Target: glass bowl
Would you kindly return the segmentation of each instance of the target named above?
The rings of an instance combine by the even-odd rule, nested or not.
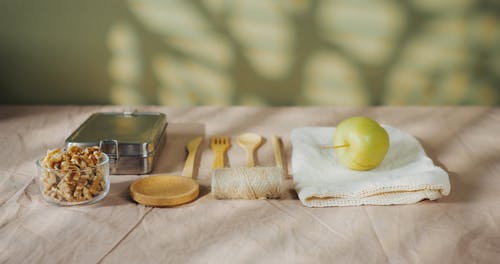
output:
[[[51,169],[43,166],[43,157],[37,160],[36,164],[37,168],[37,175],[40,191],[45,201],[51,204],[62,206],[81,205],[94,203],[104,198],[109,191],[110,186],[109,175],[109,157],[103,152],[101,157],[96,165],[82,168],[58,169]]]

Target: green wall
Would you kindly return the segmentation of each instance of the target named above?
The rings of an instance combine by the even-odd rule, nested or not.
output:
[[[0,103],[19,104],[111,104],[216,105],[378,105],[383,104],[410,105],[498,105],[500,101],[500,1],[447,0],[440,1],[328,0],[319,1],[281,0],[232,0],[176,1],[130,0],[125,1],[0,0]]]

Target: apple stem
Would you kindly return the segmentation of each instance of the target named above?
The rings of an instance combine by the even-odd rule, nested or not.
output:
[[[322,149],[326,149],[335,148],[333,149],[342,148],[348,147],[351,145],[347,144],[342,144],[344,145],[330,146],[321,146]]]

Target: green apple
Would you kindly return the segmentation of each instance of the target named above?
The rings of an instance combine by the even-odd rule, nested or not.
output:
[[[378,123],[374,120],[367,117],[359,116],[346,119],[339,123],[334,133],[333,141],[337,160],[346,167],[355,170],[370,170],[377,167],[384,159],[389,147],[389,136],[385,129]]]

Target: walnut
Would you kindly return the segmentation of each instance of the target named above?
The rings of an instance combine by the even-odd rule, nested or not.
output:
[[[97,166],[103,154],[97,146],[84,148],[76,146],[72,146],[65,152],[58,148],[48,151],[46,156],[42,162],[42,168],[49,169],[42,173],[43,194],[57,201],[72,202],[84,201],[89,200],[100,194],[104,189],[106,184],[104,180],[104,172],[102,168]]]

